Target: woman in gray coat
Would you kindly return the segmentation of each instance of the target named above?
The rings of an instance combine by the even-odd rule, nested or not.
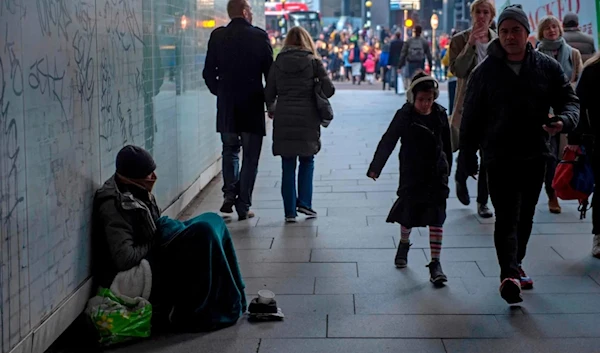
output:
[[[314,157],[321,149],[320,136],[321,120],[317,109],[314,90],[315,78],[320,80],[323,92],[328,98],[334,95],[335,89],[316,52],[315,46],[308,32],[301,27],[294,27],[288,32],[283,47],[269,73],[266,88],[266,99],[269,109],[269,115],[273,120],[273,154],[282,156],[282,192],[286,222],[296,222],[297,211],[311,217],[316,217],[317,213],[312,208]],[[300,163],[298,173],[298,190],[296,190],[296,169],[298,158]]]

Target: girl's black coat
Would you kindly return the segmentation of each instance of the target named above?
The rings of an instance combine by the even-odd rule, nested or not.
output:
[[[445,203],[449,194],[448,181],[452,163],[449,123],[445,108],[434,102],[432,109],[432,114],[428,116],[422,116],[415,111],[412,104],[406,103],[395,115],[389,127],[379,143],[369,170],[379,176],[384,166],[399,140],[401,144],[399,157],[400,161],[400,174],[399,187],[397,192],[398,198],[388,217],[387,222],[397,222],[407,226],[411,225],[416,226],[432,225],[436,220],[428,220],[426,216],[419,216],[418,213],[432,214],[429,209],[439,207],[445,218]],[[419,224],[426,222],[431,224]]]

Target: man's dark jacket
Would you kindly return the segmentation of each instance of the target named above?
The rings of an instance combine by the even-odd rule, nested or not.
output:
[[[398,67],[402,50],[404,43],[404,41],[400,39],[394,39],[390,44],[389,55],[389,59],[388,64],[393,67]]]
[[[211,93],[217,96],[217,131],[223,133],[237,133],[246,132],[265,135],[265,105],[263,75],[266,80],[273,58],[273,52],[266,32],[252,25],[243,18],[233,18],[227,27],[219,27],[212,32],[209,42],[203,75],[205,81]]]
[[[488,46],[488,57],[474,69],[468,82],[460,131],[460,151],[464,156],[465,172],[471,175],[476,171],[476,152],[480,146],[483,152],[483,162],[487,165],[497,162],[502,163],[510,163],[516,160],[532,160],[551,155],[547,144],[549,136],[542,128],[551,108],[564,124],[563,132],[568,133],[575,128],[579,120],[579,100],[559,64],[547,55],[535,51],[531,45],[527,43],[527,52],[518,76],[509,66],[505,60],[506,54],[497,38]],[[459,156],[459,164],[463,156]]]

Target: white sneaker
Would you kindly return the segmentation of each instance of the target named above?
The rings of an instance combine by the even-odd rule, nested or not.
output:
[[[288,223],[295,223],[297,222],[296,217],[285,217],[285,222]]]
[[[594,235],[593,243],[592,254],[595,257],[600,258],[600,234],[595,234],[597,235]]]

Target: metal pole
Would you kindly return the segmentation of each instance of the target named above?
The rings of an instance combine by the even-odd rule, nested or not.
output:
[[[408,30],[405,24],[405,23],[408,18],[408,11],[406,8],[404,11],[403,30],[404,28],[403,39],[405,41],[407,40]]]

